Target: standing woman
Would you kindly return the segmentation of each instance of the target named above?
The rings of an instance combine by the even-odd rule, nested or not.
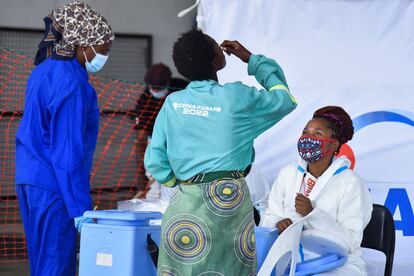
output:
[[[114,35],[105,18],[82,2],[73,2],[51,12],[45,19],[45,35],[39,46],[35,60],[35,67],[27,83],[24,114],[17,133],[16,142],[16,187],[21,215],[25,229],[31,275],[75,275],[76,267],[76,252],[77,232],[73,222],[80,224],[83,213],[91,208],[91,201],[89,185],[89,176],[98,133],[99,111],[96,92],[88,81],[88,72],[97,72],[103,67],[107,59]]]
[[[350,162],[345,156],[335,157],[342,145],[352,139],[354,130],[351,118],[341,107],[333,106],[327,106],[316,111],[305,127],[298,141],[299,162],[288,165],[282,168],[269,196],[269,204],[261,226],[278,228],[279,232],[283,232],[292,222],[302,217],[306,217],[304,229],[317,230],[323,234],[342,241],[348,246],[348,260],[342,267],[317,275],[339,275],[343,276],[354,275],[367,275],[367,268],[361,256],[361,244],[363,232],[371,217],[372,208],[372,199],[367,187],[363,182],[350,168]],[[318,257],[305,249],[304,252],[305,260]]]
[[[215,40],[198,30],[192,30],[182,35],[175,44],[173,50],[173,59],[179,73],[191,81],[187,88],[169,95],[157,117],[151,142],[146,151],[145,164],[148,171],[156,180],[168,187],[180,186],[171,200],[162,222],[161,244],[158,271],[159,275],[201,275],[205,272],[215,275],[254,275],[256,271],[256,256],[254,234],[253,207],[244,177],[248,172],[254,158],[253,142],[256,137],[274,125],[296,107],[296,103],[289,92],[283,72],[279,65],[273,60],[261,55],[253,55],[236,41],[225,41],[219,46]],[[265,89],[260,90],[244,85],[240,82],[219,84],[217,80],[217,72],[225,67],[225,58],[222,50],[235,55],[248,65],[248,73],[255,76],[257,80]]]

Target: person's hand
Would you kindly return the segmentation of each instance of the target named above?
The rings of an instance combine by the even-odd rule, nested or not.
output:
[[[300,193],[297,193],[295,200],[295,206],[296,212],[303,216],[303,217],[309,214],[313,209],[311,202],[309,198]]]
[[[78,216],[80,217],[75,217],[74,220],[74,225],[76,229],[77,229],[80,234],[81,230],[83,223],[92,223],[93,221],[93,219],[91,218],[86,218],[83,216]]]
[[[151,185],[156,181],[154,177],[146,170],[145,173],[145,175],[149,181],[148,184],[148,186]]]
[[[138,191],[137,194],[132,198],[135,199],[145,199],[147,191],[141,190],[142,191]]]
[[[276,224],[276,228],[278,229],[279,234],[280,234],[285,230],[293,223],[291,219],[287,218],[285,219],[284,219],[280,221]]]
[[[237,41],[233,41],[225,40],[222,44],[221,42],[220,48],[228,54],[228,55],[233,54],[239,58],[244,62],[246,63],[248,62],[250,57],[252,54],[241,44]]]

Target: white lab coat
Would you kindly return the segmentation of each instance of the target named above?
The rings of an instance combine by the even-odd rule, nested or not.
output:
[[[261,217],[263,216],[266,209],[268,205],[268,199],[271,187],[271,186],[264,176],[260,169],[254,164],[253,164],[249,174],[245,178],[250,194],[253,205],[259,212]]]
[[[146,200],[155,201],[160,200],[168,203],[173,196],[176,192],[177,191],[177,187],[171,188],[161,185],[158,181],[154,180],[152,184],[151,183],[150,188],[146,195]]]
[[[349,245],[348,260],[343,267],[342,267],[323,275],[367,275],[367,267],[361,257],[361,243],[364,229],[370,220],[372,211],[372,199],[368,189],[361,179],[349,168],[351,162],[345,157],[339,157],[334,160],[329,168],[319,177],[315,186],[309,196],[314,209],[306,218],[304,229],[314,229],[329,234],[330,236],[337,237],[344,241]],[[294,221],[301,217],[295,210],[295,201],[296,193],[299,192],[307,165],[305,161],[300,160],[299,163],[291,164],[282,168],[277,179],[272,187],[269,199],[269,205],[262,220],[261,226],[271,227],[275,227],[276,223],[285,218],[290,218]],[[313,258],[317,255],[305,250],[305,259]]]

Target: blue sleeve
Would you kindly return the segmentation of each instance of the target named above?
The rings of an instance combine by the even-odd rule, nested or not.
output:
[[[258,90],[258,89],[251,87],[250,96],[250,104],[249,108],[250,112],[250,117],[252,121],[253,131],[253,135],[256,137],[271,127],[296,108],[297,103],[290,93],[283,71],[279,65],[273,60],[261,55],[252,55],[249,60],[248,67],[248,71],[249,75],[254,75],[256,79],[265,89]]]
[[[65,204],[70,217],[76,217],[80,216],[91,207],[91,201],[89,183],[89,173],[87,163],[85,156],[86,147],[85,142],[86,123],[87,115],[87,103],[85,98],[87,94],[78,83],[70,83],[59,88],[64,95],[53,101],[48,107],[50,114],[50,148],[52,164],[58,180],[58,185]]]
[[[172,187],[177,186],[178,182],[175,176],[168,159],[167,152],[167,144],[165,128],[165,123],[166,118],[164,104],[157,116],[154,127],[152,136],[151,141],[146,150],[144,160],[144,164],[146,169],[157,181],[163,185],[168,187]]]

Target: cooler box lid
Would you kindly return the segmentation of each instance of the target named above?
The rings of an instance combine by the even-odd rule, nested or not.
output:
[[[157,220],[162,219],[162,213],[158,212],[148,212],[125,210],[98,210],[96,211],[86,211],[83,216],[87,218],[91,218],[95,219],[97,224],[113,225],[122,226],[150,226],[150,220]]]

